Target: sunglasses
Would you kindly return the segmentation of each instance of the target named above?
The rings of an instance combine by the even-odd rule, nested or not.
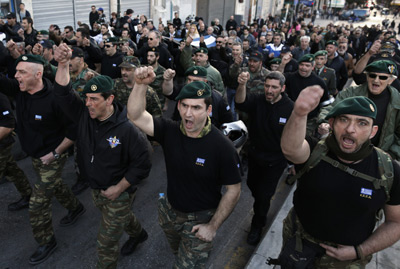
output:
[[[380,80],[386,80],[390,77],[388,76],[383,76],[379,75],[379,76],[376,74],[368,73],[368,77],[372,79],[376,79],[374,78],[379,77]]]
[[[151,41],[153,41],[155,39],[151,38],[147,38]]]
[[[104,47],[109,48],[114,47],[111,45],[104,45]]]
[[[228,45],[233,45],[233,43],[228,43]]]
[[[223,43],[223,41],[216,41],[216,43]]]

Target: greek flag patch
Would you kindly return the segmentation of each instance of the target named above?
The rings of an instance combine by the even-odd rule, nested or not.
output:
[[[286,118],[279,118],[279,123],[282,124],[286,124],[287,120]]]
[[[372,195],[373,191],[371,189],[361,188],[360,197],[366,198],[368,199],[372,199]]]
[[[5,111],[1,114],[6,115],[10,114],[9,113],[9,111]]]
[[[204,166],[205,160],[206,159],[198,158],[197,157],[196,164],[196,165],[203,166]]]
[[[35,120],[42,120],[42,116],[40,115],[35,115]]]

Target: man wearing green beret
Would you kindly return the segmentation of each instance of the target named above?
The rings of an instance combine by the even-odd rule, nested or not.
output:
[[[101,65],[101,73],[102,75],[106,75],[114,79],[121,77],[121,71],[119,65],[122,63],[124,55],[120,52],[117,49],[118,45],[117,47],[118,38],[114,37],[109,37],[111,38],[107,38],[104,45],[104,49],[105,53],[102,58]]]
[[[36,37],[38,41],[47,40],[49,39],[49,32],[46,30],[41,30],[37,32],[37,36]]]
[[[102,213],[101,221],[97,240],[98,268],[116,268],[119,254],[119,240],[125,230],[130,237],[121,250],[121,255],[130,255],[139,244],[148,238],[148,234],[142,227],[131,210],[131,206],[136,192],[136,185],[149,174],[151,166],[149,156],[148,143],[140,131],[127,120],[126,107],[119,104],[114,103],[113,86],[113,81],[110,77],[101,75],[89,80],[85,86],[83,92],[86,96],[86,102],[78,97],[71,88],[69,74],[69,62],[72,53],[66,44],[62,44],[55,50],[55,59],[59,62],[54,89],[56,100],[65,114],[78,125],[77,153],[80,170],[92,189],[92,196],[94,203]]]
[[[364,70],[367,78],[367,82],[359,86],[353,86],[338,94],[333,104],[322,109],[318,119],[320,124],[319,133],[323,135],[328,133],[329,129],[325,117],[336,103],[346,98],[354,96],[367,96],[376,104],[378,111],[377,119],[375,124],[379,127],[377,134],[371,140],[374,145],[386,151],[396,160],[400,160],[400,132],[399,128],[400,124],[400,94],[395,88],[391,86],[398,73],[397,66],[394,62],[386,60],[379,60],[371,63]]]
[[[208,81],[212,83],[217,91],[219,91],[223,96],[225,93],[225,87],[220,72],[214,67],[210,64],[208,56],[208,52],[207,48],[200,47],[199,49],[192,49],[191,44],[192,40],[191,36],[186,39],[186,46],[182,51],[180,57],[180,62],[184,69],[185,70],[193,66],[201,66],[207,69],[207,77]],[[194,54],[194,63],[192,58],[192,54]]]
[[[39,180],[34,186],[29,205],[29,217],[34,237],[39,246],[29,259],[29,264],[38,264],[46,260],[55,249],[57,245],[52,224],[52,200],[54,196],[64,208],[68,209],[68,214],[60,220],[60,226],[70,226],[85,212],[85,208],[73,194],[68,186],[62,181],[61,173],[67,158],[66,150],[73,145],[76,135],[76,126],[64,114],[55,101],[53,84],[47,79],[42,77],[45,60],[39,55],[28,54],[19,57],[16,61],[16,70],[15,79],[10,79],[0,75],[1,92],[15,98],[16,104],[17,124],[18,135],[24,152],[31,156],[33,166],[38,176]]]
[[[178,103],[178,109],[182,119],[179,123],[163,118],[153,118],[145,109],[145,93],[147,86],[155,79],[155,74],[151,67],[142,67],[135,71],[135,85],[128,102],[128,118],[145,133],[153,137],[163,148],[166,163],[167,175],[167,194],[160,197],[158,207],[159,211],[159,222],[165,233],[171,248],[176,257],[174,267],[179,268],[204,268],[212,247],[212,242],[218,229],[233,210],[239,198],[240,192],[240,185],[239,158],[233,145],[217,128],[212,125],[209,115],[212,110],[211,103],[211,89],[204,81],[194,81],[183,87],[176,99]],[[221,191],[222,184],[226,187],[226,191],[222,196]]]
[[[269,70],[272,71],[278,71],[278,69],[282,61],[281,58],[275,58],[269,61]]]
[[[123,61],[120,65],[121,71],[121,78],[114,79],[114,86],[113,90],[114,100],[120,103],[125,106],[127,105],[129,96],[134,86],[135,82],[134,72],[136,68],[140,67],[140,62],[138,58],[134,56],[125,56]],[[154,117],[160,117],[162,114],[161,104],[157,94],[153,89],[149,86],[146,92],[146,110]]]
[[[338,91],[341,91],[346,83],[348,79],[348,74],[346,66],[343,58],[339,55],[337,51],[338,49],[338,45],[337,41],[333,40],[331,40],[326,43],[326,48],[325,48],[328,53],[327,55],[328,59],[326,66],[335,70],[336,78],[336,87]]]
[[[194,81],[202,81],[208,84],[212,89],[211,96],[212,94],[212,110],[210,116],[212,124],[218,128],[220,128],[222,124],[234,121],[231,109],[224,97],[208,83],[207,76],[207,69],[203,67],[199,66],[192,66],[191,68],[187,69],[185,73],[186,79],[186,84],[190,83]],[[180,91],[174,91],[173,79],[175,75],[175,71],[169,68],[164,74],[163,93],[167,98],[174,101],[176,97]],[[181,119],[176,105],[176,107],[172,119],[177,121]]]
[[[280,257],[282,263],[288,260],[294,262],[290,256],[290,249],[285,247],[292,245],[294,250],[297,238],[302,238],[303,249],[312,246],[316,257],[311,267],[316,268],[365,268],[372,258],[373,254],[390,246],[400,239],[400,190],[399,186],[400,168],[398,163],[393,161],[387,153],[380,149],[372,146],[371,140],[377,133],[379,128],[375,123],[379,116],[379,109],[372,100],[364,96],[351,97],[338,101],[326,117],[332,130],[327,138],[319,142],[306,135],[306,126],[307,116],[318,104],[323,92],[317,85],[303,89],[294,105],[294,109],[284,129],[281,142],[282,150],[287,160],[304,167],[295,175],[299,180],[293,199],[294,206],[284,221],[283,234],[283,249],[282,254],[288,251],[286,258]],[[384,222],[376,228],[377,221],[376,214],[382,208],[384,213]]]
[[[314,54],[315,58],[315,66],[314,70],[315,74],[322,78],[326,85],[328,90],[329,94],[334,96],[337,94],[336,83],[336,79],[335,70],[325,66],[325,65],[327,61],[327,56],[328,52],[325,50],[321,50]]]
[[[392,61],[397,64],[397,69],[399,69],[400,65],[396,59],[395,43],[387,42],[383,42],[379,39],[374,42],[370,48],[359,60],[354,67],[353,78],[356,84],[360,85],[366,82],[367,80],[364,70],[366,66],[374,61],[379,60],[387,60]],[[391,85],[393,87],[400,91],[400,79],[395,79]]]
[[[318,76],[313,72],[315,65],[315,58],[313,54],[307,54],[299,59],[299,68],[297,71],[290,73],[284,73],[286,80],[285,79],[286,92],[292,101],[296,101],[298,97],[302,90],[309,86],[318,85],[324,89],[324,93],[320,101],[320,105],[313,111],[308,115],[308,126],[307,131],[309,135],[312,135],[315,131],[318,125],[316,120],[320,109],[323,103],[329,100],[329,96],[327,87],[325,82]]]

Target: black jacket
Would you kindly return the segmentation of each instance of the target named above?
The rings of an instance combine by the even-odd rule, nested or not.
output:
[[[128,121],[126,108],[121,105],[114,104],[114,114],[107,120],[103,122],[91,118],[83,100],[72,90],[71,85],[63,87],[55,83],[54,90],[57,102],[68,117],[78,125],[78,137],[77,141],[78,165],[86,180],[87,178],[92,189],[106,189],[110,186],[115,185],[125,177],[128,182],[132,185],[138,184],[139,181],[147,177],[151,169],[151,165],[148,147],[148,142],[141,132],[133,124]]]
[[[56,102],[53,90],[53,86],[48,79],[43,78],[44,88],[32,95],[26,92],[21,92],[18,83],[16,79],[9,79],[0,75],[0,90],[5,94],[16,98],[17,131],[21,144],[23,150],[30,156],[35,158],[39,158],[53,151],[63,140],[66,137],[72,140],[76,140],[76,127],[72,122],[67,119],[59,106]]]

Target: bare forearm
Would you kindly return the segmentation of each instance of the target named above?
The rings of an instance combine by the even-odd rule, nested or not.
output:
[[[57,72],[55,78],[55,80],[59,85],[64,86],[68,85],[70,81],[69,66],[69,61],[65,63],[59,63],[57,68]]]
[[[223,195],[216,211],[212,219],[210,220],[209,225],[213,226],[216,231],[228,217],[230,215],[238,201],[240,197],[240,193],[241,187],[240,183],[236,183],[238,184],[227,186],[227,190],[225,194]]]
[[[239,84],[239,85],[236,91],[235,98],[235,102],[238,103],[243,103],[245,101],[246,97],[246,84]]]
[[[173,80],[166,80],[164,79],[162,86],[162,93],[166,96],[170,96],[173,92]]]
[[[131,184],[127,181],[125,177],[117,184],[117,186],[119,189],[121,193],[127,189],[127,188],[131,186]]]
[[[74,141],[71,140],[65,137],[63,141],[61,143],[55,150],[58,154],[61,154],[62,153],[67,149],[74,144]]]
[[[299,116],[293,111],[287,123],[284,128],[281,139],[281,145],[282,151],[287,159],[295,163],[301,163],[305,161],[301,156],[297,155],[304,146],[306,131],[307,121],[307,116]]]
[[[371,56],[368,52],[357,62],[357,63],[354,68],[354,71],[352,71],[356,74],[361,74],[364,70],[367,65],[369,60]]]
[[[128,116],[130,120],[134,121],[138,119],[145,112],[146,104],[146,94],[147,86],[148,85],[135,83],[135,84],[130,94],[127,105],[128,111]]]
[[[0,141],[7,137],[14,129],[13,128],[1,127],[0,125]]]

